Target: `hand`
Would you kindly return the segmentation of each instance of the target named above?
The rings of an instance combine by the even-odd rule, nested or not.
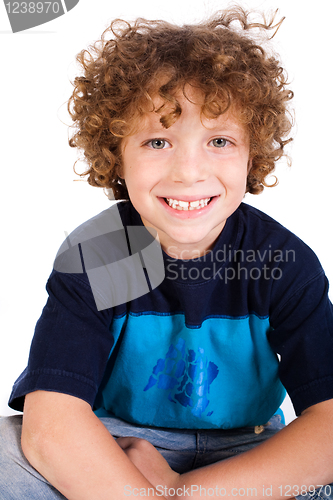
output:
[[[143,439],[132,437],[121,437],[116,440],[117,444],[121,447],[127,456],[137,468],[155,488],[159,485],[163,487],[171,488],[176,482],[179,476],[179,474],[172,470],[165,459],[151,443]]]

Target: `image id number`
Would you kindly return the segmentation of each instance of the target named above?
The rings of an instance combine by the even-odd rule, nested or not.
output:
[[[330,496],[332,493],[332,488],[330,484],[326,485],[308,486],[303,485],[303,486],[292,485],[294,486],[289,485],[279,486],[280,494],[282,496],[303,496],[307,495],[312,496],[316,493],[320,496],[321,491],[326,494],[324,495]]]
[[[51,13],[58,14],[60,10],[60,6],[59,2],[55,1],[53,2],[9,2],[5,4],[8,14],[13,14],[17,13],[24,14],[33,14]]]

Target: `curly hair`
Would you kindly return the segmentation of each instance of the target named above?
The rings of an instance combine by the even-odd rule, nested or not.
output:
[[[68,107],[75,131],[69,141],[70,145],[83,151],[89,169],[80,175],[87,176],[90,185],[112,189],[115,199],[129,199],[125,181],[119,176],[121,167],[121,144],[123,139],[133,132],[139,118],[149,111],[158,112],[161,116],[160,121],[165,128],[170,127],[183,111],[175,95],[188,84],[198,87],[204,97],[201,111],[207,118],[216,118],[231,108],[237,110],[237,118],[248,127],[250,139],[250,155],[252,166],[248,174],[246,191],[255,194],[260,193],[267,184],[264,179],[274,170],[276,161],[285,155],[284,147],[292,139],[288,137],[293,123],[287,105],[294,95],[287,87],[287,76],[276,55],[270,54],[256,42],[255,28],[268,39],[269,30],[274,30],[274,36],[284,19],[274,25],[274,15],[268,23],[264,17],[262,23],[250,22],[250,14],[237,5],[217,14],[208,21],[195,25],[177,26],[164,21],[151,21],[140,18],[131,24],[121,20],[114,20],[98,42],[78,54],[77,59],[83,70],[83,75],[76,78],[73,84],[74,90],[69,100]],[[156,110],[151,99],[159,95],[167,105],[167,112],[163,113],[163,105]]]

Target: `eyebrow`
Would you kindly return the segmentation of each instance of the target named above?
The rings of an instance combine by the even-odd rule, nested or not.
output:
[[[237,131],[240,130],[244,130],[244,128],[241,123],[232,122],[228,119],[221,123],[217,123],[216,120],[217,120],[223,115],[221,115],[215,119],[207,119],[210,123],[214,124],[213,126],[209,126],[209,127],[204,124],[202,125],[206,128],[210,130],[219,130],[228,129]]]
[[[223,123],[225,124],[217,124],[211,127],[210,127],[203,125],[206,130],[213,131],[217,130],[223,132],[223,131],[227,132],[228,130],[233,131],[241,131],[241,133],[244,129],[241,125],[233,124],[229,124]],[[155,124],[154,125],[151,129],[149,125],[138,129],[137,134],[141,133],[158,134],[165,131],[166,132],[173,127],[165,128],[161,123],[161,128],[157,128]]]

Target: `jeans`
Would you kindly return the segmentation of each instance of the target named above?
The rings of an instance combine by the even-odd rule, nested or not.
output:
[[[180,430],[144,428],[130,424],[115,418],[100,418],[104,425],[114,437],[134,436],[148,440],[156,447],[168,462],[172,469],[181,473],[219,461],[242,453],[261,443],[284,427],[280,420],[280,416],[275,415],[267,424],[258,429],[251,427],[229,430]],[[52,486],[28,463],[22,452],[20,443],[22,416],[0,417],[0,500],[55,500],[66,498]],[[313,494],[307,493],[298,496],[299,500],[333,500],[333,484],[319,489]],[[130,485],[124,486],[124,498],[137,495],[130,489]],[[297,491],[293,490],[289,491],[284,484],[282,496],[296,495]],[[203,488],[201,496],[213,497],[213,488],[209,488],[206,492]],[[230,496],[230,493],[219,490],[216,497],[223,496]],[[190,498],[191,492],[184,492],[184,498]],[[269,485],[267,485],[266,496],[269,496]],[[256,496],[254,490],[250,496]],[[239,492],[240,497],[244,492]]]

